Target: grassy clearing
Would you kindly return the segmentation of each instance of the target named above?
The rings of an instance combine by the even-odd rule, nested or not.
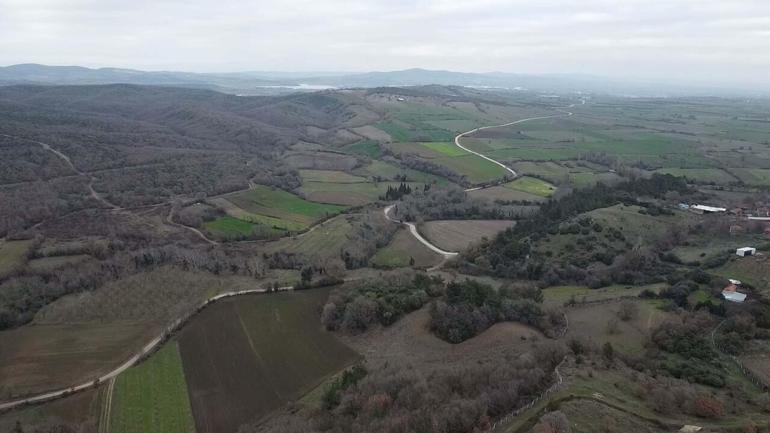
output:
[[[544,298],[544,303],[555,306],[561,306],[573,299],[578,303],[592,302],[623,298],[626,297],[636,297],[645,290],[650,290],[657,293],[665,287],[665,284],[654,284],[642,286],[628,286],[616,285],[604,287],[597,289],[581,286],[557,286],[549,287],[543,290]]]
[[[641,353],[653,329],[662,322],[666,314],[658,308],[658,303],[654,301],[636,300],[633,301],[639,308],[639,313],[629,321],[618,320],[617,313],[621,302],[597,304],[590,304],[567,309],[567,314],[569,318],[570,328],[568,335],[583,338],[593,342],[600,347],[607,342],[611,343],[615,349],[626,354],[633,355]]]
[[[434,244],[443,249],[449,251],[461,251],[467,248],[472,244],[479,242],[484,238],[491,239],[498,233],[503,230],[514,225],[515,221],[495,220],[450,220],[446,221],[431,221],[424,224],[420,227],[420,232],[429,240]]]
[[[18,241],[0,241],[0,277],[7,275],[24,265],[26,261],[26,256],[33,243],[33,240],[20,240]]]
[[[145,362],[128,370],[119,376],[115,383],[110,420],[110,433],[134,433],[154,431],[168,433],[195,433],[195,427],[177,342],[170,342]]]
[[[385,247],[379,250],[372,258],[370,262],[374,267],[383,268],[391,268],[408,267],[413,258],[415,263],[412,266],[420,268],[432,266],[437,264],[441,261],[441,257],[437,254],[430,250],[412,236],[407,229],[402,228],[396,234],[390,243]]]
[[[556,188],[554,185],[540,179],[524,176],[525,177],[520,177],[515,180],[504,185],[504,187],[543,197],[550,197],[555,192]]]
[[[357,360],[358,355],[321,327],[318,317],[318,311],[328,297],[328,288],[267,295],[258,295],[223,301],[204,310],[180,334],[179,345],[197,428],[201,432],[234,433],[242,423],[260,418],[290,401],[295,400],[312,389],[325,378]]]

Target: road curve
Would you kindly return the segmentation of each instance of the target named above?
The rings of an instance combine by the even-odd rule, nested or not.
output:
[[[414,223],[409,222],[391,217],[389,212],[395,207],[395,203],[384,208],[384,215],[389,221],[402,224],[408,227],[410,232],[417,240],[430,249],[445,258],[449,258],[457,256],[457,252],[446,251],[436,246],[420,235]]]
[[[136,364],[159,347],[168,337],[197,312],[211,304],[225,298],[249,294],[268,293],[270,289],[250,289],[248,290],[226,292],[212,297],[201,303],[199,307],[186,316],[180,318],[175,321],[149,342],[138,352],[119,366],[99,377],[70,387],[0,403],[0,412],[26,405],[48,401],[91,388],[100,383],[109,381]],[[284,291],[293,290],[292,286],[279,287],[275,291]]]
[[[522,119],[502,124],[486,126],[477,128],[461,133],[455,137],[454,142],[456,146],[470,153],[480,157],[501,167],[508,171],[512,175],[516,178],[517,174],[516,171],[502,163],[494,159],[480,153],[472,150],[464,146],[460,143],[461,138],[483,130],[505,127],[514,125],[530,121],[547,119],[566,116],[573,116],[572,112],[559,109],[556,109],[564,114],[558,114],[546,116],[541,116]],[[478,187],[465,190],[470,191],[479,189],[482,187]],[[574,107],[574,104],[572,104],[566,108]]]
[[[497,125],[493,125],[476,128],[459,134],[454,138],[455,145],[463,150],[480,157],[497,165],[503,168],[514,177],[519,176],[513,169],[494,159],[463,146],[460,141],[462,137],[484,130],[509,126],[535,120],[541,120],[559,117],[572,116],[573,112],[560,109],[555,110],[563,113],[546,116],[531,117]],[[389,221],[406,225],[413,237],[431,250],[442,256],[445,260],[457,256],[458,252],[447,251],[440,248],[433,244],[422,236],[417,229],[416,224],[391,217],[390,212],[396,206],[392,204],[384,208],[384,215]],[[479,186],[465,189],[464,192],[471,192],[485,188],[488,186]],[[572,104],[564,108],[572,108],[576,104]],[[431,268],[436,269],[441,265]],[[581,103],[585,104],[584,99]]]

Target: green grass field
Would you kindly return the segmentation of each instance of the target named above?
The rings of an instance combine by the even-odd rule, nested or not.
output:
[[[524,176],[517,179],[504,185],[504,187],[544,197],[550,197],[557,188],[553,185],[540,179]]]
[[[196,431],[180,355],[177,342],[170,342],[145,362],[126,371],[117,378],[114,388],[110,413],[110,433],[136,433],[153,432],[176,433],[192,433]]]
[[[0,241],[0,277],[4,276],[24,265],[26,259],[26,255],[33,243],[31,240],[21,240],[19,241]]]
[[[460,148],[453,143],[447,142],[430,142],[426,143],[422,143],[422,145],[430,149],[443,155],[449,156],[451,157],[468,155],[468,152]]]
[[[335,218],[317,227],[311,232],[302,235],[297,237],[286,237],[264,245],[265,251],[270,252],[276,252],[280,251],[290,253],[306,255],[309,257],[320,258],[338,258],[340,250],[348,240],[347,234],[354,228],[347,219],[355,217],[355,215],[343,215]]]
[[[372,258],[370,262],[374,267],[385,268],[393,268],[406,267],[410,266],[411,259],[414,259],[414,267],[427,267],[438,264],[442,257],[430,250],[414,238],[407,230],[402,228],[396,234],[389,244],[385,247],[380,249]]]
[[[372,140],[365,140],[346,146],[343,149],[347,152],[363,155],[369,156],[371,158],[378,158],[382,156],[382,151],[379,145],[376,141]]]
[[[309,226],[319,220],[342,212],[346,208],[342,206],[312,202],[285,191],[259,185],[256,188],[246,191],[226,196],[226,200],[248,214],[246,215],[234,214],[227,210],[229,215],[251,222],[265,225],[269,227],[279,227],[291,231],[300,230]]]
[[[744,182],[751,185],[764,186],[770,185],[770,169],[758,168],[739,168],[737,169],[730,169],[734,174]]]
[[[248,217],[252,222],[226,215],[218,218],[214,220],[205,222],[203,226],[205,230],[215,235],[225,238],[235,238],[253,235],[258,235],[268,237],[283,234],[285,230],[289,229],[283,221],[257,215]],[[290,227],[296,230],[301,230],[301,227]],[[270,223],[275,225],[266,225]],[[260,219],[263,223],[259,223]]]

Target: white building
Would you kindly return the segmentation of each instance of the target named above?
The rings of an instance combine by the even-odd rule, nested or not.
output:
[[[726,212],[727,210],[726,208],[709,206],[697,204],[695,205],[690,206],[690,209],[703,212],[706,213],[715,213]]]
[[[725,300],[733,302],[740,303],[744,302],[747,296],[746,294],[735,291],[723,291],[722,294]]]
[[[752,256],[756,254],[756,248],[750,247],[741,247],[743,248],[738,248],[736,251],[736,255],[741,256],[741,257]]]

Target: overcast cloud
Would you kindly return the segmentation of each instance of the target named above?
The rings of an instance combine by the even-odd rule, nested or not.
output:
[[[339,71],[393,70],[415,67],[475,72],[496,71],[532,73],[586,73],[618,77],[710,83],[768,84],[770,73],[770,0],[413,0],[284,0],[262,1],[189,0],[0,0],[0,65],[31,62],[58,65],[111,66],[153,70],[222,71],[262,70]]]

